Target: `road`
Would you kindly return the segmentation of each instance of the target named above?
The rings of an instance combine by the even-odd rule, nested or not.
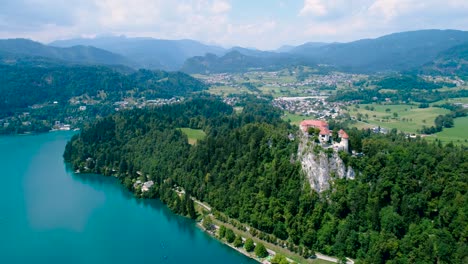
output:
[[[338,259],[334,257],[328,256],[318,253],[316,253],[317,260],[318,259],[320,259],[336,263],[339,263],[339,259]],[[194,202],[198,204],[210,212],[211,212],[211,207],[198,200],[193,197],[191,197],[191,198]],[[185,190],[180,190],[174,189],[179,195],[183,195],[185,194]],[[277,253],[267,248],[268,253],[273,256]],[[348,258],[347,259],[347,264],[354,264],[354,261]],[[215,228],[217,229],[220,227],[215,225]],[[288,258],[288,261],[292,262],[292,260]],[[211,213],[209,214],[213,217],[211,214]]]
[[[319,259],[320,259],[336,263],[339,263],[339,259],[337,259],[337,258],[324,255],[320,254],[321,253],[316,253],[316,257]],[[350,264],[354,264],[354,261],[348,258],[347,257],[347,262],[345,263]]]

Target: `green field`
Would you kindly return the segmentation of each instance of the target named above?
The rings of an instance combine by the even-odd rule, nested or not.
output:
[[[380,126],[381,127],[392,129],[394,128],[404,132],[415,133],[424,126],[433,126],[435,118],[439,115],[450,113],[448,112],[450,111],[442,108],[431,107],[422,109],[417,107],[416,105],[390,105],[368,104],[361,104],[357,109],[355,105],[348,107],[348,113],[353,117],[357,119],[361,115],[361,122],[358,126],[359,128]]]
[[[459,98],[452,98],[439,101],[433,103],[432,105],[439,104],[443,104],[448,103],[453,104],[457,103],[468,104],[468,97],[463,97]]]
[[[189,144],[193,145],[196,144],[197,141],[205,138],[206,134],[203,130],[199,129],[184,128],[180,128],[180,129],[183,133],[187,135],[189,143]]]
[[[311,119],[311,117],[304,116],[290,113],[289,112],[285,112],[285,113],[281,118],[285,121],[290,123],[291,124],[299,126],[300,122],[307,119]]]
[[[454,127],[450,128],[444,128],[442,132],[437,133],[426,138],[431,140],[434,139],[438,139],[442,141],[444,143],[454,142],[455,144],[460,143],[466,145],[468,145],[468,117],[463,117],[459,118],[455,118],[454,121]]]
[[[210,93],[216,95],[223,96],[227,96],[233,94],[253,93],[244,87],[240,87],[220,86],[211,86],[208,91]]]

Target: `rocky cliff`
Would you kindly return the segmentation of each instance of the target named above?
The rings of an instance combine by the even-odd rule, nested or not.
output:
[[[303,172],[304,172],[311,186],[311,188],[319,192],[329,189],[331,181],[335,178],[341,178],[354,179],[355,175],[354,171],[350,166],[346,166],[336,151],[326,150],[314,143],[308,141],[307,138],[301,138],[298,150],[298,157],[301,163]]]

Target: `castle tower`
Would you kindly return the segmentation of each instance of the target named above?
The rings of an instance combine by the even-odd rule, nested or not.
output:
[[[341,140],[340,144],[343,150],[348,152],[349,150],[349,137],[347,133],[342,129],[341,128],[338,134],[341,139]]]

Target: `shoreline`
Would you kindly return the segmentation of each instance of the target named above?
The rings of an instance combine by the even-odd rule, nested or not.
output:
[[[266,249],[269,255],[265,258],[261,259],[255,256],[255,252],[250,253],[246,251],[243,247],[238,248],[226,241],[217,237],[215,232],[210,231],[204,228],[201,221],[197,221],[195,218],[194,220],[197,227],[206,233],[212,238],[226,245],[247,257],[254,260],[259,263],[267,264],[271,264],[270,259],[274,257],[278,252],[270,248],[266,247]],[[316,252],[316,259],[327,261],[331,263],[339,263],[338,259],[334,257],[324,255]],[[137,194],[129,189],[128,191],[133,194],[136,199],[141,199],[145,200],[149,199],[153,199],[161,201],[173,214],[186,218],[190,219],[189,217],[182,215],[174,213],[167,205],[158,198],[153,198],[138,196],[134,195]],[[198,200],[193,197],[190,198],[195,202],[195,204],[203,208],[204,212],[211,212],[212,208],[208,205]],[[93,174],[97,175],[101,177],[113,177],[118,178],[118,175],[107,175],[91,173],[89,171],[85,172],[76,171],[72,171],[72,173],[77,174]],[[281,254],[291,263],[305,263],[303,262],[294,260],[287,256],[289,254]],[[256,237],[251,237],[255,240],[257,240],[264,244],[268,245],[270,243]],[[185,194],[185,190],[179,191],[181,190],[172,189],[179,195]],[[347,258],[347,264],[354,264],[354,260]],[[215,229],[218,230],[220,226],[215,224]],[[243,242],[248,238],[242,236]],[[236,230],[236,227],[230,227],[235,230]],[[119,185],[123,186],[120,181]],[[229,225],[229,223],[223,223]],[[308,260],[306,263],[310,263]]]
[[[204,228],[201,224],[201,222],[197,222],[196,225],[196,226],[207,234],[214,239],[220,242],[225,245],[226,245],[240,253],[258,262],[259,263],[271,263],[267,260],[263,261],[264,262],[261,261],[251,254],[250,254],[242,248],[237,248],[232,245],[226,241],[223,240],[216,237],[215,233],[211,232]]]

